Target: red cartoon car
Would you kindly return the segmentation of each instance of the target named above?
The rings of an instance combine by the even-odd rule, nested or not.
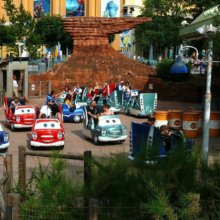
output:
[[[26,105],[27,101],[26,97],[18,98],[18,101],[19,105],[16,105],[12,107],[12,103],[15,103],[15,99],[17,98],[11,98],[5,97],[4,100],[4,104],[6,120],[6,125],[10,127],[12,129],[10,130],[28,128],[32,128],[33,125],[36,119],[36,111],[33,105]]]
[[[63,126],[58,119],[49,119],[43,118],[45,119],[37,119],[32,129],[32,132],[30,144],[32,148],[39,147],[59,147],[61,150],[64,146],[64,128]]]

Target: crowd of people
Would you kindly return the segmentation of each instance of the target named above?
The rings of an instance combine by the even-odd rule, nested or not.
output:
[[[45,103],[39,110],[38,118],[44,118],[55,117],[59,119],[62,123],[62,114],[60,113],[60,109],[58,104],[57,101],[57,97],[58,97],[62,94],[66,94],[65,98],[64,99],[64,103],[68,106],[70,111],[73,111],[75,107],[74,104],[74,100],[75,100],[77,96],[82,96],[82,89],[79,82],[72,90],[68,85],[65,85],[64,90],[59,93],[56,94],[55,91],[51,91],[51,93],[46,96]],[[87,111],[89,119],[93,118],[94,119],[96,120],[98,116],[110,115],[114,114],[110,107],[107,103],[103,101],[103,104],[102,111],[98,111],[98,108],[96,107],[99,96],[100,98],[103,94],[103,87],[102,89],[98,82],[96,82],[94,87],[90,91],[90,93],[94,92],[92,98],[91,102],[89,106],[87,106]],[[129,82],[124,83],[122,80],[115,88],[117,90],[122,91],[126,94],[125,97],[127,100],[130,95],[130,86]]]

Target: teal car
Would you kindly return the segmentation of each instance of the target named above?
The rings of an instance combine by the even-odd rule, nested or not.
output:
[[[110,96],[105,99],[106,104],[108,104],[113,112],[116,113],[118,113],[122,111],[123,109],[123,91],[118,91],[114,90],[111,94]],[[104,99],[101,97],[98,99],[97,106],[102,107],[104,102]]]
[[[82,92],[80,95],[76,95],[75,100],[75,105],[82,106],[87,106],[89,104],[90,100],[88,98],[88,88],[86,87],[81,87],[82,91]]]
[[[133,115],[137,117],[145,117],[153,114],[156,109],[157,105],[157,93],[138,93],[137,95],[131,96],[131,97],[128,101],[124,103],[124,110],[125,114],[129,115]]]
[[[87,111],[85,107],[84,106],[84,110],[83,121],[84,127],[83,134],[87,137],[92,139],[95,145],[96,144],[97,145],[103,142],[124,142],[127,138],[127,130],[126,126],[122,125],[118,115],[99,116],[97,120],[95,122],[93,118],[89,119],[88,118]]]

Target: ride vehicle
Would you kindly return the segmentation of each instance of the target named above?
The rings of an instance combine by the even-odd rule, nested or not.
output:
[[[78,123],[82,121],[83,117],[83,107],[82,107],[78,105],[73,106],[75,107],[70,107],[66,104],[62,104],[62,112],[63,122],[73,122]]]
[[[82,91],[82,93],[78,95],[77,94],[74,101],[75,103],[75,105],[83,106],[87,106],[89,102],[88,93],[88,88],[86,87],[81,87]]]
[[[2,151],[6,151],[8,148],[10,144],[9,141],[9,137],[8,133],[3,130],[1,124],[0,127],[0,150]]]
[[[173,130],[172,136],[170,138],[170,143],[169,148],[166,144],[166,140],[165,139],[161,134],[158,128],[154,126],[150,126],[144,123],[141,124],[133,122],[131,123],[130,134],[130,148],[129,159],[133,159],[137,158],[149,161],[149,157],[152,162],[156,159],[164,157],[170,152],[178,146],[183,145],[185,150],[191,150],[193,143],[192,141],[185,138],[183,134],[180,130]]]
[[[62,105],[64,102],[64,100],[66,96],[68,93],[69,92],[65,92],[61,93],[58,97],[57,100],[56,100],[58,105]]]
[[[31,136],[30,144],[32,148],[39,147],[59,147],[61,150],[64,146],[64,138],[65,140],[64,133],[64,129],[63,125],[59,120],[54,118],[52,119],[42,118],[44,119],[37,119],[32,129]]]
[[[14,109],[10,107],[11,103],[14,99],[13,97],[5,97],[4,100],[4,104],[6,120],[6,125],[10,127],[12,131],[15,129],[21,129],[28,128],[32,128],[33,125],[36,119],[37,114],[36,111],[35,107],[32,105],[27,105],[27,99],[24,97],[19,98],[19,101],[21,105],[14,108]]]
[[[123,125],[122,125],[118,115],[99,116],[96,122],[93,118],[88,119],[87,111],[85,107],[84,108],[84,112],[83,121],[84,127],[83,134],[87,137],[93,139],[94,144],[98,144],[102,142],[124,142],[127,138],[127,128]]]
[[[124,111],[126,115],[133,115],[137,117],[144,117],[154,114],[152,113],[156,110],[157,104],[157,93],[140,93],[136,90],[131,93],[131,96],[129,100],[124,102]]]
[[[97,102],[97,106],[100,107],[102,107],[104,102],[109,105],[111,110],[115,113],[118,113],[122,111],[123,107],[123,91],[119,91],[115,90],[111,93],[112,94],[105,99],[102,97],[99,98]]]

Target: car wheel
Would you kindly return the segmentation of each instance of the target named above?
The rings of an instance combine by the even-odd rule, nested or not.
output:
[[[62,150],[64,147],[64,145],[61,145],[59,149]]]
[[[79,123],[81,121],[81,117],[77,115],[75,116],[74,116],[73,120],[75,123]]]
[[[120,140],[119,143],[124,143],[126,141],[124,140]]]
[[[13,122],[10,126],[11,130],[12,131],[16,130],[15,129]]]
[[[98,136],[94,135],[93,137],[93,141],[95,145],[98,145],[99,143]]]
[[[30,144],[30,148],[33,150],[37,149],[36,148],[35,146],[31,145]]]
[[[129,109],[127,108],[126,107],[124,111],[127,116],[129,113]]]

